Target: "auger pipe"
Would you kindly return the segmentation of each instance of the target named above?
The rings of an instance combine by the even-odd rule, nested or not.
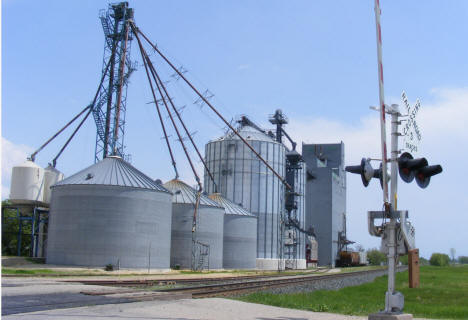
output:
[[[219,192],[218,191],[217,185],[212,174],[209,169],[201,154],[194,141],[190,133],[181,117],[180,113],[179,112],[175,106],[163,82],[160,78],[156,70],[153,69],[154,73],[168,100],[178,119],[182,125],[182,126],[197,154],[204,166],[208,174],[214,185],[215,193]]]
[[[147,76],[154,101],[160,122],[163,130],[164,136],[168,149],[171,158],[173,169],[174,167],[175,175],[176,180],[179,176],[177,168],[175,159],[170,144],[165,126],[162,117],[161,112],[159,108],[158,102],[155,94],[154,89],[151,78],[149,73],[147,64],[144,55],[144,51],[141,45],[141,41],[138,41],[138,43],[140,51],[144,65]],[[132,26],[131,24],[132,28],[133,30],[133,24]]]
[[[288,190],[292,190],[292,188],[279,173],[276,172],[260,155],[232,126],[211,104],[186,78],[180,71],[176,68],[144,34],[133,24],[136,30],[152,47],[168,64],[187,84],[210,108],[239,138],[256,156],[260,161],[264,163],[267,168],[283,183]]]
[[[109,61],[106,66],[105,71],[102,76],[99,84],[98,89],[91,104],[90,104],[86,107],[71,120],[62,128],[48,140],[28,158],[34,162],[35,160],[35,156],[61,133],[70,125],[84,113],[87,109],[91,108],[91,110],[92,110],[96,101],[102,86],[105,77],[108,71],[109,67]]]
[[[181,135],[171,113],[165,97],[158,82],[155,69],[153,65],[146,52],[142,46],[139,36],[135,34],[140,47],[140,49],[145,58],[156,85],[157,88],[170,119],[176,133],[189,163],[199,187],[199,192],[203,191],[200,179],[197,173],[186,147]]]
[[[55,168],[57,160],[68,145],[78,131],[91,113],[92,111],[92,109],[90,109],[86,115],[81,121],[64,145],[56,156],[53,160],[52,163],[54,168]]]

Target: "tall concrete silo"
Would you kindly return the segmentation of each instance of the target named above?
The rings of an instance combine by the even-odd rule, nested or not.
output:
[[[171,267],[178,266],[185,269],[192,268],[196,268],[223,269],[223,232],[224,210],[220,205],[202,194],[198,195],[195,189],[189,186],[185,183],[177,179],[174,179],[162,185],[173,193],[172,200],[172,219],[171,242]],[[193,220],[198,196],[198,208],[196,214],[196,230],[195,235],[192,234]],[[192,239],[196,239],[199,252],[194,253]],[[209,248],[209,254],[205,255],[202,248]]]
[[[278,270],[282,263],[279,249],[281,245],[280,228],[280,216],[284,209],[284,186],[281,182],[255,155],[236,135],[230,133],[220,138],[209,142],[205,148],[206,165],[212,174],[217,185],[217,190],[207,174],[205,174],[205,188],[208,193],[218,192],[235,203],[239,203],[250,212],[258,217],[257,236],[257,268]],[[280,143],[275,141],[273,137],[246,122],[242,122],[238,132],[280,175],[284,177],[285,171],[285,147]]]
[[[314,227],[318,244],[318,266],[334,266],[340,250],[345,245],[346,237],[346,177],[344,167],[344,142],[339,143],[327,144],[302,144],[302,155],[307,164],[309,175],[306,184],[306,228]]]
[[[100,162],[89,167],[52,186],[51,204],[46,262],[52,264],[102,267],[108,264],[125,268],[148,268],[165,269],[169,268],[170,257],[171,201],[171,193],[119,157],[106,157]]]
[[[257,224],[257,217],[253,215],[245,209],[222,196],[220,193],[215,193],[208,196],[213,200],[223,207],[225,212],[224,221],[223,252],[223,267],[226,269],[252,269],[256,268]]]

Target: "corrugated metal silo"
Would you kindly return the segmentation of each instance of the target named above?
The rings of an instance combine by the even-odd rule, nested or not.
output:
[[[150,268],[165,269],[169,268],[170,257],[171,193],[125,161],[118,157],[108,157],[100,162],[87,168],[52,186],[51,207],[49,225],[49,234],[46,261],[50,264],[92,266],[100,267],[110,264],[124,268]]]
[[[253,215],[245,209],[222,196],[220,193],[214,193],[208,197],[213,200],[223,207],[225,211],[224,222],[223,251],[223,267],[227,269],[252,269],[256,268],[257,225],[257,217]]]
[[[284,209],[284,187],[280,180],[274,175],[236,135],[230,133],[217,140],[210,141],[205,148],[206,163],[218,187],[217,191],[206,173],[205,176],[205,188],[208,193],[218,192],[235,203],[239,203],[251,213],[258,217],[257,237],[257,267],[263,269],[278,269],[279,259],[280,232],[279,228],[280,214]],[[285,148],[282,144],[277,142],[270,136],[249,125],[243,124],[237,132],[284,178],[285,170]]]
[[[171,267],[178,265],[182,268],[192,268],[192,231],[194,211],[197,198],[197,191],[178,179],[174,179],[162,185],[173,193],[172,204],[171,259]],[[204,244],[209,246],[208,268],[213,269],[221,269],[223,266],[223,232],[224,210],[221,206],[201,193],[199,201],[197,215],[197,223],[196,240]]]

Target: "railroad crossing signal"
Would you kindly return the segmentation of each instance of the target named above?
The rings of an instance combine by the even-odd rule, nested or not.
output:
[[[371,165],[370,163],[370,159],[368,158],[362,158],[361,163],[360,165],[354,166],[346,166],[345,171],[352,173],[359,174],[361,175],[361,178],[364,186],[366,187],[368,186],[370,181],[374,176],[374,170]]]
[[[380,184],[383,189],[383,186],[382,164],[381,163],[379,169],[374,169],[370,163],[371,159],[369,158],[362,158],[360,165],[354,166],[346,166],[345,171],[356,174],[360,174],[363,184],[366,188],[368,186],[371,179],[376,178],[380,180]],[[390,174],[386,174],[389,181],[390,179]]]
[[[426,188],[429,184],[431,177],[444,171],[440,165],[435,165],[429,166],[426,158],[420,158],[414,159],[410,153],[405,152],[397,159],[399,174],[404,182],[410,183],[415,179],[419,187]],[[360,175],[364,186],[367,187],[372,178],[376,178],[380,180],[381,187],[383,187],[382,166],[381,163],[379,169],[374,169],[370,163],[370,158],[362,158],[360,165],[354,166],[346,166],[344,171]]]
[[[410,153],[404,152],[398,159],[399,174],[403,181],[409,183],[416,179],[417,184],[422,188],[426,188],[429,184],[431,176],[437,175],[443,171],[442,166],[438,165],[429,166],[426,158],[420,158],[414,159]]]

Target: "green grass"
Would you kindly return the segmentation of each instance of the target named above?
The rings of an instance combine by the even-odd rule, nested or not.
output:
[[[103,271],[96,271],[92,272],[83,270],[60,271],[49,269],[31,269],[11,268],[7,267],[1,269],[2,275],[26,275],[34,277],[53,277],[76,276],[98,276],[117,275],[115,274],[110,274]]]
[[[468,266],[437,267],[425,266],[420,269],[420,288],[408,289],[408,272],[398,273],[396,279],[396,289],[405,295],[405,312],[411,313],[416,317],[421,317],[439,319],[468,319]],[[335,291],[321,290],[309,293],[285,294],[274,294],[261,292],[239,297],[237,299],[244,301],[271,305],[289,308],[354,315],[367,315],[378,311],[384,308],[384,297],[387,286],[387,276],[377,278],[374,282],[352,287],[348,287]]]
[[[2,274],[16,274],[20,275],[21,274],[29,275],[48,274],[56,274],[57,272],[53,270],[49,269],[14,269],[2,268]]]

